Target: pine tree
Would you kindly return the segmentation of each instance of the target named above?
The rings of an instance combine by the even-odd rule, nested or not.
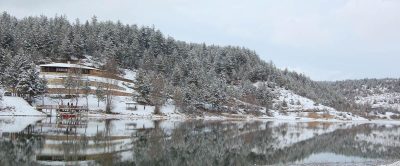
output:
[[[172,79],[171,77],[172,81],[171,79],[173,85],[176,86],[182,85],[183,83],[182,84],[183,78],[184,78],[183,73],[181,69],[177,64],[176,66],[174,66],[172,74]]]
[[[135,87],[136,91],[138,91],[140,95],[141,99],[137,98],[137,101],[139,101],[143,100],[143,102],[150,103],[149,95],[151,90],[150,83],[149,75],[146,74],[143,70],[139,70],[137,74],[136,80],[135,83]]]
[[[42,99],[42,105],[44,105],[44,100],[45,94],[46,94],[48,89],[47,82],[46,78],[40,78],[40,80],[39,80],[37,88],[38,88],[37,93],[37,94],[41,95]]]
[[[282,105],[283,108],[287,108],[288,106],[287,102],[285,101],[287,100],[283,100]]]
[[[6,74],[5,71],[6,68],[9,64],[11,60],[9,59],[11,59],[11,55],[7,50],[0,48],[0,63],[1,61],[0,66],[0,85],[4,84],[5,74]]]
[[[39,72],[36,69],[34,64],[33,63],[29,66],[31,67],[27,69],[21,74],[21,78],[19,83],[16,88],[19,94],[22,95],[22,94],[27,95],[29,103],[33,101],[33,97],[37,95],[42,91],[43,85],[42,86],[43,82],[42,80],[39,76]]]
[[[72,45],[67,35],[62,39],[62,40],[61,44],[58,49],[59,49],[59,58],[63,60],[70,60],[74,55],[75,57],[74,53],[74,50]]]
[[[14,95],[17,95],[17,88],[21,82],[22,78],[27,77],[26,75],[26,71],[28,71],[31,67],[30,63],[29,62],[29,55],[25,54],[25,53],[21,48],[13,58],[11,58],[10,63],[4,70],[4,74],[3,78],[5,86],[6,86],[12,89]]]

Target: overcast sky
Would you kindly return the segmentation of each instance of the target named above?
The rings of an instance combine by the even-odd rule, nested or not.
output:
[[[78,17],[81,21],[88,19],[95,15],[101,20],[119,20],[126,24],[153,25],[165,34],[180,40],[192,42],[204,42],[208,44],[231,45],[243,46],[256,51],[266,61],[272,60],[279,68],[286,68],[304,73],[315,80],[334,80],[368,78],[400,77],[400,0],[247,0],[152,0],[56,0],[0,0],[0,11],[5,11],[17,17],[45,15],[50,16],[65,14],[71,21]]]

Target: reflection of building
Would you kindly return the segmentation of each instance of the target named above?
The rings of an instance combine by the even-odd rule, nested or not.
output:
[[[128,161],[133,155],[133,146],[132,141],[136,139],[133,135],[138,130],[124,130],[118,127],[133,120],[122,120],[116,121],[112,120],[88,121],[86,119],[83,121],[77,121],[54,118],[48,118],[43,120],[35,125],[34,135],[40,135],[42,139],[43,143],[40,149],[35,149],[35,163],[42,165],[54,165],[58,164],[65,165],[96,165],[96,163],[111,163],[106,165],[112,165],[112,161]],[[154,126],[153,122],[151,121],[138,120],[138,124],[150,128]]]
[[[132,141],[130,136],[110,136],[108,137],[100,134],[100,135],[91,136],[77,135],[44,135],[44,143],[43,148],[36,152],[36,162],[43,164],[44,163],[52,164],[61,162],[68,163],[73,163],[88,162],[105,159],[113,159],[120,158],[124,153],[128,153],[127,157],[128,156],[132,156]]]
[[[48,85],[48,94],[68,94],[69,92],[64,86],[67,78],[70,77],[80,80],[81,85],[86,84],[91,88],[89,93],[94,94],[97,87],[107,88],[111,89],[112,95],[125,96],[131,96],[128,86],[132,84],[132,80],[126,79],[113,74],[108,73],[105,71],[90,67],[78,64],[64,63],[54,63],[50,64],[46,64],[40,65],[40,75],[47,79]],[[78,90],[74,90],[74,93],[78,92],[76,93],[82,94],[86,92],[80,89]]]

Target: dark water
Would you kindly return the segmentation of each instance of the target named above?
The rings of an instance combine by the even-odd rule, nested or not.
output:
[[[91,165],[216,165],[376,165],[388,163],[400,160],[400,125],[390,124],[321,123],[317,122],[289,122],[271,121],[267,122],[251,121],[187,121],[171,120],[155,121],[149,120],[85,119],[78,121],[56,119],[12,118],[4,118],[0,119],[0,165]]]

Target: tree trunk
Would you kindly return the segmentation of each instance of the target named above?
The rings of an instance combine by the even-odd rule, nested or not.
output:
[[[154,114],[159,115],[161,115],[161,110],[160,105],[155,105]]]
[[[88,96],[86,96],[86,105],[88,109]]]

